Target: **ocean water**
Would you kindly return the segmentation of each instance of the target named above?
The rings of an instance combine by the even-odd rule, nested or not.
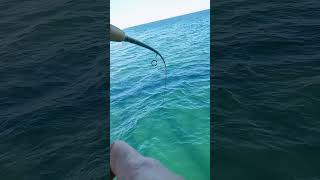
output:
[[[281,0],[261,1],[239,0],[224,1],[220,0],[212,4],[213,13],[212,26],[212,52],[213,56],[212,65],[212,138],[212,175],[214,180],[313,180],[320,179],[320,57],[320,20],[320,1],[315,0],[301,1]]]
[[[110,74],[111,78],[110,85],[110,109],[111,117],[110,121],[111,137],[111,142],[117,139],[124,140],[144,155],[155,158],[171,170],[183,176],[187,179],[210,179],[210,173],[210,48],[210,15],[209,10],[190,14],[129,28],[124,30],[129,35],[157,49],[165,59],[167,66],[167,85],[165,89],[165,75],[164,66],[160,58],[156,66],[151,66],[151,61],[155,59],[155,53],[141,47],[127,43],[111,43],[110,50]]]
[[[108,7],[106,2],[77,0],[57,1],[43,0],[31,1],[1,0],[0,5],[0,140],[0,180],[71,180],[107,179],[108,167],[108,113],[107,109],[108,89],[107,77],[108,73],[107,54],[108,50],[106,32],[108,25],[106,20],[108,13]]]

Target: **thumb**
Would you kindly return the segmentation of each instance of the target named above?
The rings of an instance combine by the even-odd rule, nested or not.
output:
[[[128,144],[122,141],[116,141],[111,145],[110,152],[110,166],[111,170],[118,179],[130,179],[130,177],[134,170],[138,168],[143,161],[144,157],[140,154]]]

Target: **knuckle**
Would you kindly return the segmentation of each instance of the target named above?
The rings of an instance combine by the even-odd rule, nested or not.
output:
[[[145,157],[145,159],[143,163],[143,165],[151,167],[153,166],[157,166],[161,163],[157,160],[149,157]]]

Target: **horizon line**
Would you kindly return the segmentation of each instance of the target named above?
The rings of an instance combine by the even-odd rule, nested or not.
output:
[[[191,12],[187,12],[189,13],[179,15],[166,18],[153,21],[148,22],[141,24],[139,24],[127,27],[123,27],[122,29],[124,30],[130,28],[137,27],[137,26],[149,24],[154,23],[160,21],[162,21],[177,17],[191,14],[203,11],[210,10],[210,8],[207,9],[199,10]]]

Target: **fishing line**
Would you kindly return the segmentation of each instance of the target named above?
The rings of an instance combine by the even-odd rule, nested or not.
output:
[[[154,59],[150,62],[151,66],[156,67],[158,62],[158,54],[156,54],[155,59]],[[165,89],[163,93],[162,100],[162,106],[165,102],[165,98],[166,88],[166,81],[167,77],[165,77]],[[166,71],[165,74],[166,76]]]
[[[157,66],[158,63],[157,62],[158,58],[157,60],[158,55],[161,59],[164,65],[165,75],[165,88],[166,90],[167,82],[167,70],[166,63],[164,59],[160,53],[158,51],[151,47],[137,40],[127,36],[125,36],[124,41],[128,42],[141,46],[150,50],[156,53],[156,59],[152,60],[151,63],[152,66]]]
[[[148,49],[156,53],[156,59],[150,62],[152,66],[157,66],[158,62],[158,56],[160,57],[163,62],[164,66],[165,74],[165,88],[166,90],[167,78],[167,70],[166,63],[164,59],[160,53],[158,51],[151,47],[135,39],[128,36],[120,29],[115,26],[110,24],[110,39],[111,41],[120,42],[124,41],[127,42],[132,43],[137,45]]]

